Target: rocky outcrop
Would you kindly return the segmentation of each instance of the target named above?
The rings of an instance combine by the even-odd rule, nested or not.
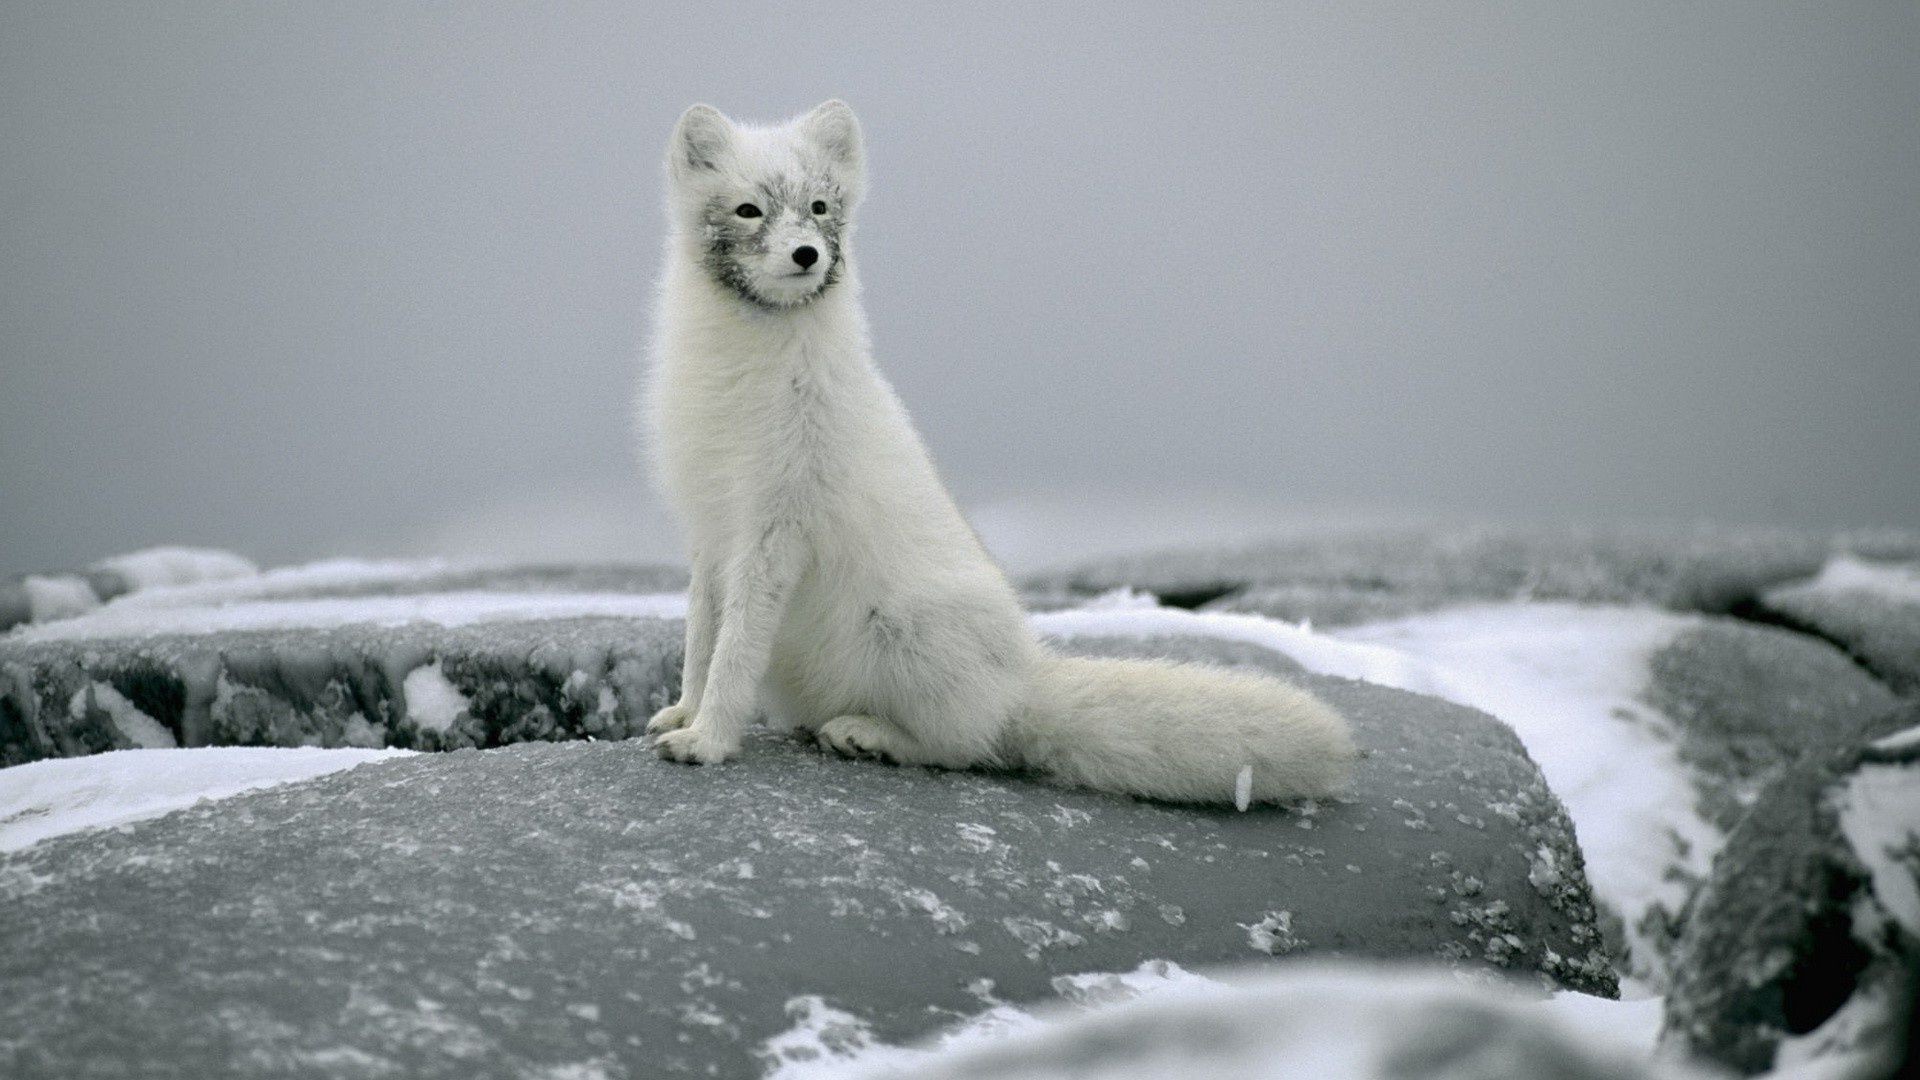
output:
[[[1463,603],[1531,599],[1650,604],[1677,610],[1723,613],[1742,605],[1770,586],[1813,575],[1834,551],[1856,551],[1890,557],[1920,557],[1920,536],[1904,532],[1831,535],[1774,530],[1622,528],[1604,529],[1485,527],[1450,529],[1415,527],[1312,533],[1298,538],[1233,550],[1174,552],[1102,559],[1030,577],[1026,584],[1035,598],[1057,604],[1123,587],[1147,590],[1172,605],[1252,612],[1290,621],[1336,626],[1396,617]]]
[[[1903,984],[1920,960],[1920,741],[1920,708],[1908,704],[1855,726],[1830,747],[1811,749],[1770,783],[1732,833],[1686,917],[1666,1009],[1666,1031],[1689,1050],[1749,1074],[1770,1068],[1784,1039],[1816,1032],[1850,1007],[1861,1015],[1845,1025],[1864,1046],[1843,1048],[1897,1056],[1904,1044],[1906,1018],[1893,1014],[1910,992]],[[1905,742],[1876,747],[1868,739],[1906,730]]]
[[[839,761],[771,732],[754,738],[740,761],[703,769],[665,764],[638,742],[579,742],[411,757],[199,807],[112,832],[55,838],[1,860],[0,1072],[19,1078],[117,1072],[137,1063],[159,1075],[461,1076],[750,1074],[807,1001],[831,1003],[891,1042],[914,1038],[982,1008],[982,987],[1008,1002],[1048,1000],[1058,976],[1132,970],[1148,957],[1201,966],[1303,956],[1410,958],[1525,975],[1543,985],[1613,993],[1572,828],[1510,730],[1480,713],[1421,696],[1348,680],[1302,676],[1348,714],[1369,753],[1350,799],[1243,813],[1173,806],[1059,789],[1024,778]]]

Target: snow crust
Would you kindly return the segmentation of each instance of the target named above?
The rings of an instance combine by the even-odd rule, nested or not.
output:
[[[147,749],[114,751],[80,758],[53,759],[0,769],[0,851],[16,851],[48,838],[87,829],[119,825],[155,817],[193,805],[203,799],[218,799],[261,788],[308,779],[412,751],[394,750],[247,747],[241,748]]]

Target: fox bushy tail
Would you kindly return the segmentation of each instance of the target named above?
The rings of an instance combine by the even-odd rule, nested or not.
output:
[[[1328,705],[1302,688],[1271,677],[1168,661],[1066,657],[1047,652],[1037,660],[1028,701],[1010,726],[1011,744],[1022,763],[1068,785],[1182,802],[1234,803],[1243,769],[1251,768],[1250,801],[1265,802],[1335,794],[1347,784],[1358,755],[1346,721]]]

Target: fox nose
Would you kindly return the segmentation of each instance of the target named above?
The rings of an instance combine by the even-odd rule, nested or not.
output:
[[[803,270],[808,269],[817,262],[819,255],[818,251],[813,246],[803,245],[794,250],[791,257]]]

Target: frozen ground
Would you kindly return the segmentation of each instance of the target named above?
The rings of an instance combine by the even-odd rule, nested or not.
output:
[[[1645,1075],[1671,1074],[1646,1056],[1680,918],[1715,864],[1730,826],[1803,756],[1847,749],[1834,741],[1905,692],[1903,640],[1920,572],[1877,556],[1911,551],[1908,540],[1882,537],[1831,560],[1802,538],[1697,539],[1664,558],[1647,558],[1650,542],[1531,541],[1478,533],[1446,540],[1391,539],[1311,551],[1292,546],[1202,559],[1124,560],[1031,583],[1039,593],[1076,606],[1035,615],[1035,629],[1066,644],[1210,642],[1200,653],[1223,663],[1270,650],[1313,672],[1402,689],[1488,711],[1514,729],[1573,819],[1596,898],[1617,917],[1632,1002],[1598,1005],[1576,996],[1548,1005],[1471,997],[1459,1005],[1502,1017],[1570,1011],[1569,1052],[1626,1053]],[[404,635],[423,625],[482,637],[555,619],[661,622],[681,613],[671,571],[487,571],[436,564],[337,563],[143,590],[0,639],[0,662],[7,646],[130,648],[201,635],[357,635],[364,626]],[[1342,985],[1233,987],[1166,963],[1126,975],[1053,986],[1075,1014],[1012,1005],[975,986],[973,1015],[930,1049],[902,1049],[826,999],[793,998],[792,1029],[763,1051],[789,1075],[926,1067],[931,1075],[999,1075],[981,1061],[1055,1060],[1099,1036],[1114,999],[1147,988],[1126,1024],[1186,1026],[1197,1007],[1232,1031],[1252,1030],[1230,1018],[1269,1014],[1275,1003],[1317,993],[1364,1004],[1384,1018],[1407,1006],[1376,978],[1350,974]],[[142,750],[0,770],[0,836],[8,850],[63,831],[348,766],[363,758],[264,748],[247,751]],[[1917,935],[1916,771],[1903,760],[1861,766],[1825,799],[1894,935]],[[400,717],[428,730],[460,730],[484,689],[460,661],[410,647],[391,676]],[[1823,1026],[1785,1041],[1780,1076],[1817,1076],[1849,1051],[1884,984],[1867,985]],[[175,730],[143,711],[137,688],[105,679],[76,707],[65,689],[58,704],[99,717],[128,745],[156,745]],[[586,709],[639,709],[643,688],[587,669],[554,671]],[[1312,1046],[1276,1037],[1257,1046],[1258,1061],[1289,1061]],[[1804,635],[1754,627],[1723,615],[1770,611]],[[217,766],[175,767],[194,754],[247,753]]]

